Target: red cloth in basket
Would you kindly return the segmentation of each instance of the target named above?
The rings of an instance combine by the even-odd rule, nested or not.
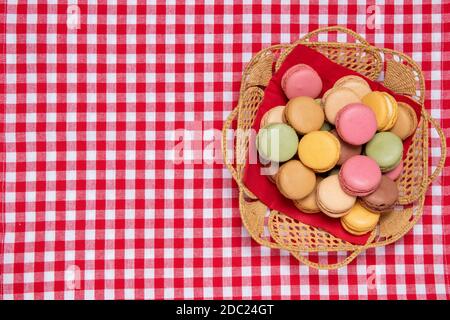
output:
[[[394,93],[379,83],[371,80],[349,69],[335,63],[320,53],[303,45],[298,45],[286,58],[280,69],[273,76],[265,90],[264,98],[257,112],[252,128],[257,131],[259,130],[261,118],[266,111],[275,106],[280,105],[285,105],[288,100],[284,94],[281,87],[281,80],[283,75],[291,66],[301,63],[309,65],[317,71],[323,82],[323,89],[321,95],[327,90],[332,87],[337,80],[346,75],[357,75],[363,77],[369,84],[374,91],[384,91],[389,93],[398,101],[407,103],[413,107],[419,120],[421,115],[421,106],[410,98]],[[369,235],[356,236],[346,232],[340,224],[340,220],[331,218],[322,213],[312,214],[304,213],[295,207],[292,201],[282,196],[275,185],[269,181],[267,177],[260,174],[260,168],[263,166],[259,163],[253,164],[249,163],[249,157],[247,157],[247,162],[244,170],[243,181],[247,188],[265,204],[270,208],[281,212],[304,223],[324,230],[337,237],[354,244],[366,244]],[[249,151],[256,155],[255,137],[253,134],[249,144]],[[404,143],[404,158],[411,143],[412,137],[409,137]]]

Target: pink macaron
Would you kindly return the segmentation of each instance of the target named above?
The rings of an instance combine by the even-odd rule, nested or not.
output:
[[[381,182],[382,175],[378,164],[372,159],[366,156],[360,155],[356,155],[347,160],[341,167],[339,174],[339,180],[342,188],[347,194],[355,196],[365,196],[370,194],[376,190]]]
[[[384,174],[386,176],[392,180],[394,181],[398,179],[400,176],[403,170],[403,161],[400,161],[400,162],[393,170],[389,171]]]
[[[352,103],[347,105],[337,113],[335,123],[336,129],[340,137],[346,142],[353,145],[361,145],[371,140],[377,131],[377,123],[375,114],[372,109],[361,103]]]
[[[297,64],[288,69],[283,76],[281,84],[284,92],[288,99],[290,99],[301,96],[305,96],[313,98],[317,98],[321,92],[323,84],[321,79],[319,75],[313,68],[308,65],[304,64]]]

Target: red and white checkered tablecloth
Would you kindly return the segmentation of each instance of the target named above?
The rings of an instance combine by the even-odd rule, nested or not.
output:
[[[240,221],[236,186],[222,163],[211,163],[211,152],[204,152],[204,161],[176,162],[174,153],[182,132],[192,133],[195,128],[206,140],[184,145],[189,157],[203,153],[236,103],[243,68],[255,53],[271,44],[291,42],[317,27],[338,24],[351,28],[376,45],[405,52],[421,64],[426,81],[427,107],[449,136],[450,106],[450,4],[446,1],[377,1],[379,29],[370,29],[366,23],[376,1],[368,1],[310,4],[302,0],[299,4],[246,1],[230,5],[220,0],[205,4],[170,0],[144,5],[137,1],[121,2],[64,1],[0,3],[1,20],[0,131],[1,152],[0,299],[170,299],[174,298],[361,299],[371,298],[414,299],[448,299],[450,295],[450,172],[447,168],[429,189],[423,216],[411,232],[393,245],[369,250],[350,265],[336,271],[317,271],[302,265],[286,252],[262,247],[252,240]],[[439,140],[433,132],[430,160],[436,165],[439,157]],[[320,261],[334,260],[335,254],[321,254]]]

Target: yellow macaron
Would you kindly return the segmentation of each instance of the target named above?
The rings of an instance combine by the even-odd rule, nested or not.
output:
[[[298,155],[301,162],[306,166],[317,172],[324,172],[333,168],[339,159],[340,153],[340,144],[338,139],[334,135],[327,131],[313,131],[303,136],[300,141],[298,147]]]
[[[398,104],[394,97],[389,94],[385,92],[383,92],[383,94],[387,100],[388,112],[388,116],[389,120],[387,124],[383,129],[383,131],[387,131],[391,129],[393,127],[397,120],[398,116]]]
[[[375,213],[365,208],[357,201],[355,204],[348,212],[345,216],[341,217],[341,223],[344,229],[350,233],[356,235],[362,235],[374,229],[379,221],[380,215],[379,213]]]
[[[362,98],[362,102],[373,110],[376,116],[377,123],[377,127],[378,131],[386,131],[392,128],[397,120],[398,112],[398,106],[396,100],[392,96],[385,92],[373,91],[366,95]]]

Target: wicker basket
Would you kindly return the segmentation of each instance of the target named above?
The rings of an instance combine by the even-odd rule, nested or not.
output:
[[[437,123],[428,114],[424,108],[425,89],[423,76],[419,66],[409,57],[399,52],[388,49],[381,49],[370,45],[364,38],[352,31],[338,26],[316,29],[293,44],[272,46],[257,53],[248,64],[243,73],[238,106],[233,110],[224,124],[222,145],[225,162],[239,188],[239,200],[242,222],[254,240],[264,246],[287,250],[302,263],[318,269],[335,269],[348,264],[360,253],[367,248],[382,246],[395,242],[410,230],[422,215],[425,195],[428,186],[439,174],[444,164],[446,155],[445,136]],[[233,120],[237,117],[237,128],[245,130],[251,128],[258,108],[264,96],[264,90],[272,76],[275,62],[275,71],[279,69],[285,58],[297,44],[302,44],[314,49],[323,54],[333,61],[357,72],[373,80],[382,81],[383,85],[397,93],[411,97],[422,106],[422,116],[404,162],[404,170],[398,182],[400,196],[398,203],[393,211],[382,215],[378,227],[371,233],[366,245],[356,245],[338,238],[322,230],[300,222],[278,211],[269,209],[250,192],[242,183],[242,171],[248,151],[248,137],[237,136],[235,144],[233,161],[228,161],[230,152],[227,140],[227,132],[231,127]],[[441,158],[435,170],[429,175],[428,155],[429,141],[428,134],[430,126],[437,131],[441,142]],[[309,252],[337,252],[344,251],[348,253],[344,260],[333,264],[322,264],[310,261],[304,254]],[[356,43],[322,42],[314,42],[310,39],[318,34],[332,31],[345,33],[355,39]]]

